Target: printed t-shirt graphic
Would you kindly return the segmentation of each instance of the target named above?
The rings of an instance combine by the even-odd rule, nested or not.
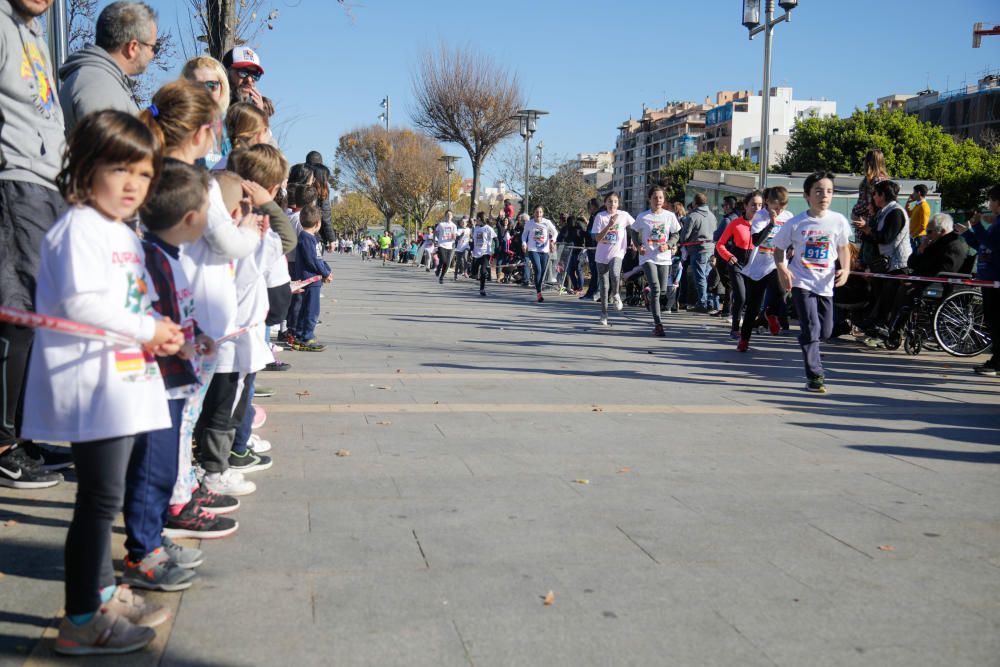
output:
[[[657,264],[671,264],[671,252],[668,248],[660,249],[668,243],[670,235],[680,231],[680,224],[673,213],[665,210],[655,214],[648,210],[639,215],[637,219],[631,225],[633,229],[639,233],[641,243],[645,250],[640,256],[640,264],[651,262]]]
[[[595,260],[599,263],[608,263],[611,259],[625,256],[626,236],[624,228],[635,223],[631,215],[624,211],[619,210],[616,214],[615,222],[611,223],[611,215],[605,211],[597,214],[592,231],[595,237],[611,224],[615,225],[604,237],[598,245],[595,255]]]

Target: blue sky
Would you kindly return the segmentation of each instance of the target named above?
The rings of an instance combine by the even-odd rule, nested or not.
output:
[[[669,99],[701,100],[723,89],[760,89],[764,45],[759,37],[751,42],[740,22],[742,0],[634,0],[624,3],[589,0],[421,0],[355,0],[348,16],[334,0],[275,0],[266,6],[280,10],[274,31],[264,31],[255,42],[267,72],[259,87],[278,104],[277,127],[290,160],[301,161],[309,149],[319,149],[330,164],[340,135],[356,126],[377,122],[382,97],[392,96],[392,125],[410,125],[413,66],[420,52],[443,42],[471,46],[490,55],[518,74],[530,105],[551,112],[540,121],[536,140],[544,140],[547,156],[613,149],[617,126],[625,119],[641,115],[642,105],[661,106]],[[959,87],[965,79],[973,83],[985,68],[1000,69],[1000,37],[986,38],[980,50],[971,49],[972,23],[1000,19],[994,0],[802,0],[790,23],[776,29],[772,83],[794,87],[795,97],[836,99],[840,115],[888,93]],[[189,31],[187,0],[149,0],[159,12],[161,29]],[[459,147],[445,146],[459,156]]]

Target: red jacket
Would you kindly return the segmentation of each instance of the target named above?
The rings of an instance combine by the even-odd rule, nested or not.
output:
[[[716,251],[726,262],[730,262],[734,256],[726,247],[727,242],[731,240],[736,248],[746,251],[750,251],[753,247],[750,222],[741,216],[731,221],[716,244]],[[746,262],[747,257],[745,252],[743,257],[737,257],[741,264]]]

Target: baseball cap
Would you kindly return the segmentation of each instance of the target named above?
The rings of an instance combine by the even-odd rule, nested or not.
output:
[[[223,65],[228,69],[254,68],[263,74],[264,70],[261,65],[259,55],[252,49],[245,46],[237,46],[225,54],[223,58]]]

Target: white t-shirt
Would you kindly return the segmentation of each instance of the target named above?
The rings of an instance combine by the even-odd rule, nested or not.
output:
[[[788,265],[794,279],[792,286],[811,291],[821,296],[832,296],[835,279],[835,263],[838,258],[838,248],[848,244],[851,233],[850,225],[843,215],[828,210],[821,218],[814,218],[806,211],[795,216],[783,225],[773,240],[773,247],[777,249],[794,248],[794,255]]]
[[[631,226],[636,220],[628,213],[619,209],[617,213],[615,228],[608,232],[606,236],[597,244],[595,259],[597,263],[608,263],[615,258],[624,257],[626,253],[627,241],[626,227]],[[595,238],[601,232],[611,224],[611,215],[605,211],[601,211],[596,215],[592,231]]]
[[[266,287],[270,289],[290,282],[287,258],[282,252],[281,238],[272,230],[270,230],[258,250],[258,263],[263,269]]]
[[[644,211],[630,226],[639,233],[641,238],[641,247],[645,249],[645,253],[640,253],[640,266],[648,262],[659,265],[668,265],[672,262],[670,249],[660,250],[661,245],[665,246],[671,235],[679,233],[681,226],[674,213],[664,209],[654,215],[651,210]]]
[[[550,253],[550,243],[555,240],[558,235],[558,231],[553,223],[548,218],[543,218],[539,221],[533,218],[525,225],[522,235],[522,243],[527,244],[529,252],[546,253]]]
[[[30,439],[81,442],[126,436],[167,428],[171,425],[166,393],[156,360],[139,346],[124,347],[38,328],[32,347],[24,399],[33,408],[25,411],[23,436]],[[141,341],[151,340],[156,329],[152,303],[157,298],[146,271],[144,253],[138,237],[124,224],[109,220],[90,207],[71,207],[52,227],[41,243],[35,310],[40,314],[65,318],[134,337]]]
[[[759,281],[775,270],[774,255],[774,240],[783,225],[793,217],[792,213],[786,209],[776,217],[775,225],[761,244],[752,250],[749,260],[741,271],[743,275],[755,281]],[[770,223],[770,212],[766,209],[762,209],[756,213],[751,222],[750,230],[751,234],[755,234],[767,227]]]
[[[434,238],[440,248],[445,249],[453,249],[454,247],[457,234],[457,226],[452,222],[442,221],[435,227]]]
[[[478,258],[491,254],[494,240],[497,238],[496,233],[492,226],[485,224],[476,226],[473,231],[473,246],[472,253],[473,257]]]
[[[460,228],[457,231],[456,252],[464,252],[469,250],[470,239],[472,230],[468,227]]]

